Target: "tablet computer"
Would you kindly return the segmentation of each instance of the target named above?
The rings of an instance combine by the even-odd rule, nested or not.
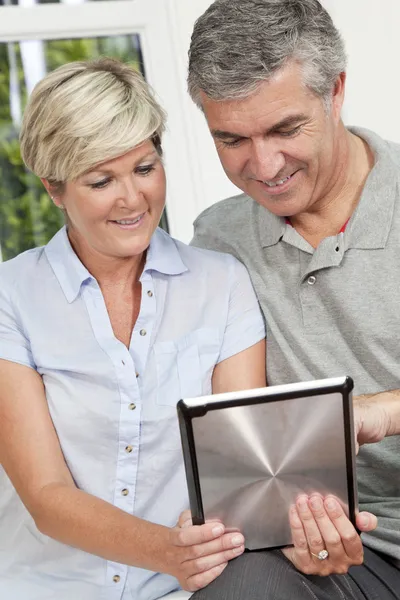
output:
[[[310,494],[316,492],[335,495],[354,525],[357,505],[352,399],[353,381],[349,376],[231,393],[220,394],[180,400],[177,406],[192,518],[195,525],[203,524],[208,519],[220,519],[228,530],[238,529],[244,534],[247,550],[284,547],[292,543],[289,522],[289,509],[300,493]]]

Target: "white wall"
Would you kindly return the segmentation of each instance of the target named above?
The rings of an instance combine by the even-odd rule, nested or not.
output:
[[[348,64],[347,93],[343,116],[346,124],[361,125],[374,130],[385,138],[400,142],[400,123],[399,112],[400,90],[400,73],[398,67],[398,59],[400,55],[400,0],[322,0],[323,5],[328,9],[345,40],[349,60]]]
[[[400,73],[397,67],[397,57],[400,57],[400,0],[322,0],[322,4],[328,9],[345,40],[349,61],[346,100],[343,115],[346,124],[359,125],[373,129],[386,138],[400,142],[400,118],[397,118],[400,95]],[[211,204],[238,191],[227,179],[221,168],[203,117],[188,98],[186,109],[186,116],[193,139],[193,155],[198,162],[198,193],[197,204],[199,211]],[[186,59],[192,28],[195,20],[211,4],[210,0],[168,0],[175,15],[177,30],[177,51],[180,55],[180,72],[183,81],[186,76]]]
[[[189,95],[185,91],[185,116],[189,134],[191,138],[193,159],[196,163],[197,170],[196,174],[198,187],[197,200],[198,213],[208,206],[219,200],[241,192],[227,179],[221,166],[203,115],[190,99]],[[171,13],[174,17],[175,36],[177,56],[179,55],[179,69],[182,81],[186,90],[187,64],[187,58],[194,22],[211,4],[211,0],[168,0],[171,8]]]

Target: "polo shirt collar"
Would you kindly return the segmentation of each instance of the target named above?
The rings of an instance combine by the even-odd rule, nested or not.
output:
[[[255,214],[259,228],[259,233],[262,247],[268,247],[277,244],[283,236],[286,228],[286,223],[284,218],[277,216],[270,212],[262,206],[256,203],[255,210]]]
[[[94,278],[79,259],[72,247],[67,234],[67,230],[65,226],[55,234],[45,248],[45,253],[52,269],[63,291],[68,302],[72,303],[78,296],[82,285]],[[146,261],[143,273],[153,270],[168,275],[178,275],[188,270],[181,257],[176,242],[165,232],[158,227],[152,237],[147,254]]]

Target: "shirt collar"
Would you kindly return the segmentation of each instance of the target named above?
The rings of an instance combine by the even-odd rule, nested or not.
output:
[[[372,249],[385,247],[391,228],[395,202],[398,192],[398,172],[387,142],[371,131],[361,128],[350,127],[349,130],[367,142],[375,156],[375,164],[368,177],[360,200],[357,207],[349,221],[344,234],[346,248]],[[263,207],[257,204],[255,211],[257,221],[259,225],[259,233],[262,247],[269,247],[279,242],[285,234],[287,226],[284,218],[276,216]]]
[[[45,248],[45,253],[52,269],[69,303],[73,302],[79,294],[81,286],[87,280],[94,279],[93,277],[80,260],[71,246],[67,233],[66,226],[58,231]]]
[[[94,278],[79,259],[72,247],[68,237],[65,225],[50,241],[45,248],[46,255],[52,269],[69,303],[73,302],[79,294],[82,284]],[[153,270],[168,275],[178,275],[188,270],[182,259],[176,242],[165,232],[158,227],[152,237],[147,254],[146,261],[143,273]]]
[[[259,225],[259,233],[262,247],[268,247],[277,244],[283,236],[286,228],[286,223],[284,218],[275,215],[257,203],[255,209],[256,218]]]
[[[172,238],[161,228],[157,228],[153,234],[147,254],[146,261],[143,273],[153,270],[168,275],[178,275],[189,270],[184,263],[180,254],[177,242]]]

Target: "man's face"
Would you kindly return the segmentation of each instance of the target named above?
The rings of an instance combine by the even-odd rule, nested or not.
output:
[[[223,167],[229,179],[249,196],[278,216],[291,216],[310,210],[316,210],[335,182],[339,157],[339,123],[344,90],[344,75],[340,77],[332,95],[332,105],[328,112],[322,99],[314,95],[303,83],[300,64],[291,63],[267,82],[262,83],[256,93],[245,99],[237,100],[215,101],[202,94],[203,109]]]

